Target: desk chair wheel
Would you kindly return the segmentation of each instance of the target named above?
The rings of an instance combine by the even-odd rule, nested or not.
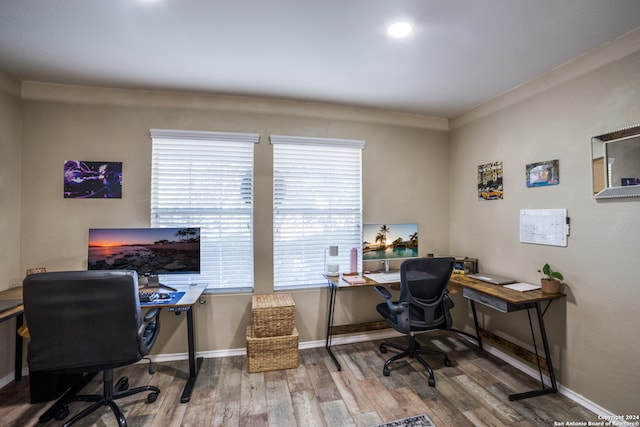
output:
[[[435,387],[435,379],[432,377],[431,376],[428,380],[428,385],[431,387]]]
[[[128,390],[129,386],[128,377],[121,377],[117,382],[114,387],[116,390],[120,392]]]
[[[382,344],[380,344],[379,349],[381,353],[387,353],[387,348],[384,343]]]
[[[147,403],[152,404],[150,403],[154,403],[157,400],[158,394],[159,393],[153,392],[147,396]]]
[[[444,361],[444,365],[447,367],[451,367],[452,365],[452,364],[449,358],[447,357],[445,357]]]
[[[59,409],[58,410],[54,415],[54,418],[59,421],[64,419],[68,417],[69,413],[69,409],[68,405],[65,405]],[[41,419],[40,422],[44,422]]]
[[[383,370],[383,375],[386,376],[390,376],[390,370],[388,368],[384,367]]]

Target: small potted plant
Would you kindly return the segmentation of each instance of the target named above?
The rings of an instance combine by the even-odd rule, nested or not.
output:
[[[541,270],[537,271],[544,276],[541,280],[541,286],[542,292],[547,293],[558,293],[560,289],[560,284],[564,278],[562,274],[557,271],[553,271],[548,263],[546,263]]]

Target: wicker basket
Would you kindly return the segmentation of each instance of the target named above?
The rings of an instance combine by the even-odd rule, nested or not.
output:
[[[247,369],[249,373],[287,369],[295,369],[298,365],[298,331],[294,328],[291,335],[272,337],[265,337],[259,338],[254,336],[254,329],[252,325],[247,326]]]
[[[295,305],[292,296],[288,294],[277,293],[275,294],[253,296],[252,303],[252,309],[254,332],[255,337],[271,337],[291,335],[294,329],[295,323]]]

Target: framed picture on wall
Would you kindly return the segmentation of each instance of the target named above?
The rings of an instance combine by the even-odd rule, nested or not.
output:
[[[526,187],[536,187],[553,185],[557,185],[559,182],[559,159],[527,164],[526,167]]]
[[[490,163],[481,165],[478,166],[478,185],[477,189],[478,193],[478,200],[496,200],[503,199],[503,167],[502,160]]]
[[[98,198],[103,199],[118,198],[122,198],[122,162],[103,162],[72,160],[66,160],[64,164],[64,198]]]

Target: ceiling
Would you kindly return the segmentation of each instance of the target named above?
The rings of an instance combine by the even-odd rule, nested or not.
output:
[[[640,26],[640,0],[199,0],[0,0],[0,69],[24,81],[127,88],[225,94],[332,103],[421,114],[452,119],[477,106]],[[413,24],[413,33],[405,39],[392,39],[386,35],[386,27],[399,18]]]

